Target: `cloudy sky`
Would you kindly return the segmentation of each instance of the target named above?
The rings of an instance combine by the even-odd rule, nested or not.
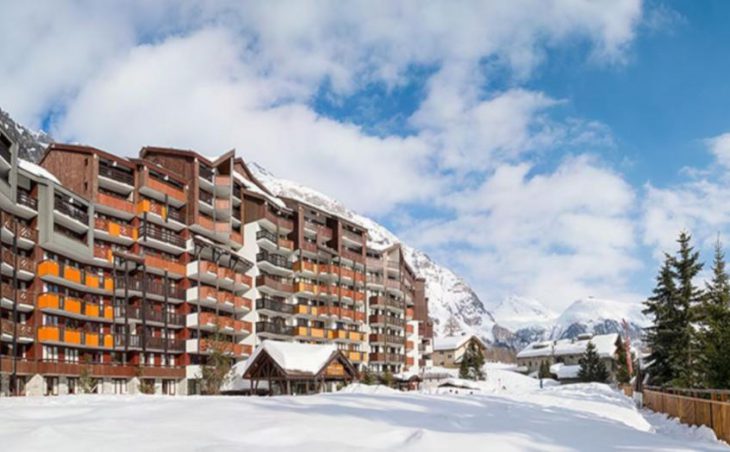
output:
[[[730,230],[730,86],[727,82],[730,2],[701,2],[544,0],[412,2],[240,1],[20,1],[0,0],[4,20],[0,47],[0,107],[29,127],[46,130],[59,141],[82,142],[128,156],[149,144],[191,148],[212,156],[234,147],[245,159],[260,163],[276,175],[306,183],[381,221],[403,238],[464,276],[488,303],[513,293],[538,298],[557,310],[587,294],[637,302],[650,291],[658,258],[663,250],[673,250],[677,231],[687,227],[707,254],[716,236]]]

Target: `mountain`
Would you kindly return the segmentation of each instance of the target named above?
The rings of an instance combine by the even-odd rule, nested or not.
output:
[[[641,312],[641,306],[637,304],[632,304],[596,298],[588,297],[574,302],[564,311],[556,321],[551,332],[551,339],[570,338],[583,333],[605,334],[610,333],[624,333],[622,322],[626,320],[631,338],[637,340],[641,338],[642,328],[648,324],[648,320]]]
[[[51,137],[43,132],[33,131],[15,122],[8,113],[0,108],[0,127],[14,142],[18,143],[20,150],[20,156],[30,161],[37,162],[41,157],[46,148],[52,141]]]
[[[498,338],[505,334],[497,326],[494,318],[474,291],[465,281],[450,270],[434,262],[427,254],[400,241],[395,234],[373,220],[353,211],[340,202],[304,185],[284,179],[278,178],[257,163],[250,163],[249,167],[260,182],[276,195],[295,199],[344,218],[368,229],[370,246],[383,249],[397,243],[402,244],[406,260],[417,275],[426,278],[426,295],[429,300],[429,313],[434,322],[435,334],[443,336],[446,323],[453,316],[458,323],[461,331],[473,333],[490,342],[501,342]]]

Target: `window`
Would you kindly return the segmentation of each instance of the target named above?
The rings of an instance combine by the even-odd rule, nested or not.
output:
[[[77,394],[78,392],[78,378],[76,377],[69,377],[67,380],[68,394]]]
[[[58,347],[54,346],[43,346],[43,359],[49,361],[57,361],[58,359]]]
[[[79,361],[79,356],[78,349],[73,349],[69,348],[65,350],[65,362],[72,363],[78,363]]]
[[[176,393],[176,382],[173,380],[163,380],[162,383],[162,393],[165,395],[175,395]]]
[[[58,377],[45,377],[46,388],[45,395],[48,396],[57,396],[58,394]]]

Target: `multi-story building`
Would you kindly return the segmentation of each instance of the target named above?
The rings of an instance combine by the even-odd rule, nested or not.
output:
[[[213,350],[221,350],[235,361],[246,359],[263,339],[336,344],[360,370],[368,366],[376,372],[413,370],[429,364],[431,328],[422,283],[405,261],[400,245],[377,251],[368,247],[367,230],[343,218],[296,200],[273,196],[232,151],[212,160],[190,150],[144,147],[137,158],[122,158],[92,147],[55,144],[49,147],[38,166],[17,158],[17,147],[0,133],[0,261],[2,265],[1,294],[0,393],[55,394],[79,392],[80,376],[90,377],[99,393],[135,393],[144,385],[162,394],[197,394],[202,365]]]

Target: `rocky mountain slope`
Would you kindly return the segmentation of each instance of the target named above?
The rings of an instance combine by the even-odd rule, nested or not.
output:
[[[5,133],[15,142],[19,144],[21,153],[21,157],[31,161],[36,162],[40,159],[45,149],[53,140],[45,133],[30,130],[15,122],[8,113],[0,108],[0,128]]]

